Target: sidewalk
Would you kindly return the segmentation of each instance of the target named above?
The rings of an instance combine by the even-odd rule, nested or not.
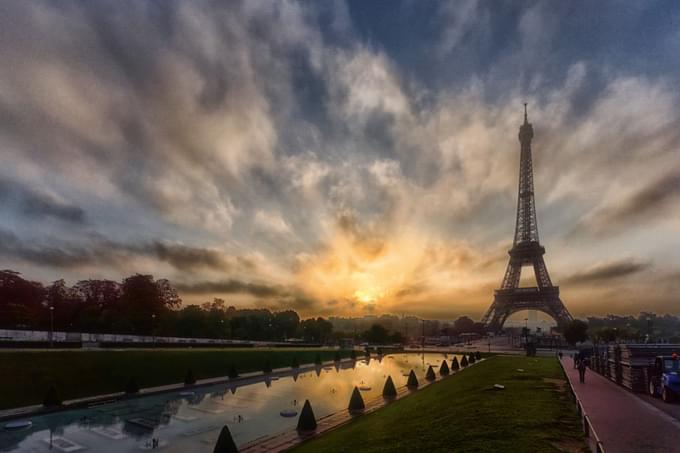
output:
[[[680,452],[680,422],[646,402],[629,391],[591,370],[587,371],[584,384],[579,383],[578,371],[573,368],[573,360],[565,356],[561,361],[574,390],[599,437],[607,453],[672,452]]]

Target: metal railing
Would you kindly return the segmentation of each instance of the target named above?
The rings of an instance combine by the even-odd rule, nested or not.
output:
[[[599,453],[605,453],[603,444],[590,420],[590,419],[583,406],[581,401],[574,390],[573,386],[567,375],[566,369],[564,369],[564,365],[560,359],[560,362],[566,379],[569,386],[570,394],[576,405],[577,412],[580,416],[583,430],[588,446],[592,452]]]

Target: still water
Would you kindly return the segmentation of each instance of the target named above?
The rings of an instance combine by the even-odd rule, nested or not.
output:
[[[429,364],[437,370],[445,356],[439,353],[411,354],[397,354],[366,360],[334,366],[321,367],[292,376],[276,377],[245,385],[224,384],[126,400],[84,409],[71,410],[32,418],[32,426],[21,429],[0,429],[0,452],[72,452],[89,450],[101,453],[137,452],[151,449],[151,439],[159,439],[159,450],[166,452],[212,452],[222,426],[227,424],[238,446],[257,438],[294,428],[298,417],[282,417],[280,412],[287,409],[300,410],[305,399],[309,399],[317,419],[340,410],[346,409],[354,386],[361,387],[364,401],[380,396],[386,377],[391,375],[396,387],[405,386],[409,372],[412,368],[422,383]],[[448,353],[449,364],[454,355]]]

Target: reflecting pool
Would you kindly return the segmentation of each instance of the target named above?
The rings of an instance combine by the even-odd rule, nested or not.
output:
[[[167,452],[212,452],[222,426],[227,424],[237,444],[241,445],[257,438],[294,428],[297,423],[297,416],[290,416],[290,411],[300,411],[306,398],[310,400],[317,419],[340,410],[346,409],[354,386],[360,387],[365,400],[380,396],[386,378],[389,374],[397,387],[405,386],[409,372],[412,368],[422,383],[429,363],[437,370],[445,356],[439,353],[411,354],[395,353],[382,358],[325,366],[288,376],[264,378],[257,382],[241,385],[231,383],[188,389],[180,391],[119,401],[87,408],[70,410],[31,418],[31,427],[15,429],[0,428],[0,452],[72,452],[88,450],[102,453],[150,451],[152,439],[157,439],[160,445],[155,449]],[[447,354],[449,364],[454,355]]]

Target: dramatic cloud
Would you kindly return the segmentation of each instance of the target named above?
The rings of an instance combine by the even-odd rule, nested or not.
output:
[[[622,9],[616,1],[599,3],[596,15],[588,2],[563,4],[468,1],[451,3],[393,2],[387,15],[382,4],[356,0],[325,2],[299,1],[89,2],[31,0],[0,5],[0,161],[0,267],[17,269],[33,279],[119,278],[134,272],[151,273],[175,282],[188,303],[221,296],[240,306],[294,307],[306,315],[394,312],[449,318],[462,314],[478,317],[484,312],[502,278],[513,233],[519,157],[517,134],[525,101],[535,130],[534,163],[539,228],[549,269],[573,314],[640,311],[648,302],[658,310],[676,310],[677,287],[667,282],[680,263],[671,251],[680,248],[677,167],[680,138],[680,68],[677,57],[678,32],[669,18],[680,17],[680,8],[650,4]],[[626,288],[625,303],[615,288]]]
[[[8,180],[4,180],[0,178],[0,207],[8,208],[12,208],[30,219],[35,219],[54,218],[68,223],[81,224],[85,223],[85,212],[79,207],[73,205],[50,194],[37,192]]]
[[[576,273],[564,279],[563,283],[571,284],[604,283],[616,279],[629,276],[641,272],[650,268],[650,263],[646,262],[641,262],[629,259],[623,259],[596,265],[581,272]]]

